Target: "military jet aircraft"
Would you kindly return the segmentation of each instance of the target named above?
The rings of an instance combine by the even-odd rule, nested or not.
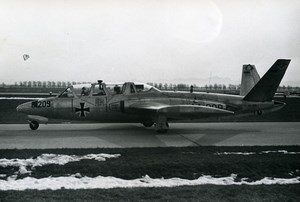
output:
[[[122,122],[131,123],[142,123],[146,128],[155,125],[157,132],[164,133],[168,131],[169,127],[168,122],[183,120],[201,119],[213,116],[237,116],[245,114],[261,114],[265,112],[278,110],[286,104],[272,99],[281,81],[290,62],[290,59],[278,59],[261,79],[259,77],[254,66],[250,65],[244,65],[242,74],[241,95],[218,94],[205,92],[188,92],[162,91],[146,84],[127,82],[123,84],[106,84],[100,80],[98,82],[90,84],[83,84],[70,86],[57,97],[51,97],[25,103],[18,106],[16,111],[28,114],[28,120],[30,128],[35,131],[38,128],[40,123],[48,123],[48,118],[70,120],[76,120],[94,122],[103,122],[118,123]]]

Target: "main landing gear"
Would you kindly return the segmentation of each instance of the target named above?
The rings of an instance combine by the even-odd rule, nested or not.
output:
[[[156,123],[156,129],[157,133],[167,133],[167,132],[169,129],[169,124],[166,122],[159,122],[161,123]]]
[[[165,117],[160,117],[155,121],[157,122],[152,121],[148,120],[150,121],[143,121],[142,124],[146,127],[153,127],[151,126],[155,125],[157,133],[167,133],[167,132],[169,129],[169,125]]]
[[[154,122],[152,121],[145,121],[141,123],[146,127],[150,127],[154,125]]]
[[[33,120],[34,121],[28,121],[29,123],[29,127],[33,130],[37,130],[39,126],[39,123],[38,122]]]

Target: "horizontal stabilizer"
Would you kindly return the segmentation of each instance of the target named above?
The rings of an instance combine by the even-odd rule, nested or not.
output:
[[[278,59],[273,65],[258,82],[244,98],[245,101],[251,101],[258,102],[271,101],[282,79],[291,60],[287,59]]]

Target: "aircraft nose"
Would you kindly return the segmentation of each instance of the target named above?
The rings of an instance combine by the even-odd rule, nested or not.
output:
[[[26,113],[29,109],[29,107],[30,103],[28,102],[26,103],[25,103],[18,105],[16,109],[18,111],[16,112]]]

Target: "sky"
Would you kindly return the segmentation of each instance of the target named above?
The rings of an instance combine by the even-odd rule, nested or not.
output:
[[[0,0],[0,82],[11,83],[22,81],[88,81],[93,82],[100,79],[109,82],[118,81],[129,81],[175,83],[179,82],[201,84],[209,78],[222,78],[224,82],[240,83],[242,64],[255,64],[261,77],[278,58],[293,59],[281,84],[290,85],[300,85],[300,1],[296,0],[165,0],[76,0],[56,0],[48,1],[44,0],[10,1]],[[24,54],[30,55],[27,60],[22,59]]]

